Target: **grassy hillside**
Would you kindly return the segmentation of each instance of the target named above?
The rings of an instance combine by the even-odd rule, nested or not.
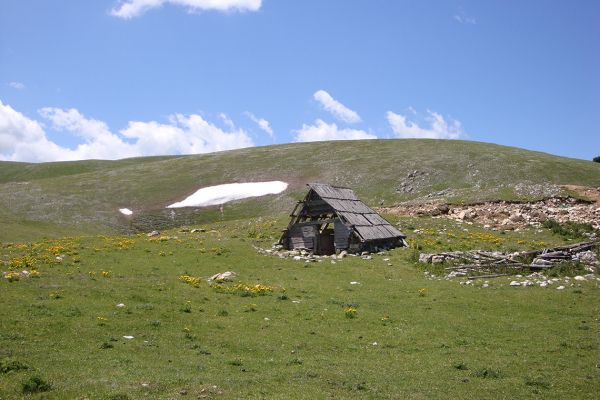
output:
[[[285,213],[302,194],[307,182],[316,181],[352,187],[367,203],[391,205],[402,201],[425,198],[433,192],[452,202],[504,199],[521,200],[544,197],[559,190],[555,185],[564,184],[600,186],[600,164],[554,156],[548,154],[478,142],[405,139],[286,144],[201,155],[144,158],[113,161],[85,161],[36,164],[0,162],[0,240],[12,240],[53,234],[53,225],[59,233],[66,229],[82,232],[113,232],[215,220],[222,217],[216,210],[178,210],[174,216],[163,207],[185,197],[201,187],[225,183],[272,180],[282,180],[291,184],[288,190],[282,194],[228,204],[225,208],[225,218]],[[134,218],[129,220],[118,213],[119,206],[134,209]]]
[[[206,233],[165,231],[161,237],[130,236],[73,237],[0,247],[1,270],[25,263],[39,276],[10,281],[0,279],[0,399],[20,398],[30,388],[47,391],[25,397],[35,399],[165,399],[188,398],[241,399],[541,399],[596,399],[600,388],[598,317],[600,301],[597,274],[580,281],[559,278],[551,287],[510,287],[511,276],[471,282],[428,278],[411,261],[412,249],[400,248],[365,259],[353,257],[309,263],[258,254],[250,245],[260,236],[259,246],[269,247],[285,220],[261,219],[205,225]],[[425,252],[447,248],[485,248],[501,250],[562,243],[563,239],[547,230],[528,229],[517,232],[491,232],[484,229],[439,219],[409,218],[401,222],[424,231],[420,242]],[[225,270],[238,272],[235,282],[211,286],[205,278]],[[34,376],[51,386],[27,385]]]

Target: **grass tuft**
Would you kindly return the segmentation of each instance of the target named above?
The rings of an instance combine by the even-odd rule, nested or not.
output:
[[[11,372],[15,372],[28,369],[29,367],[25,364],[17,360],[10,358],[5,358],[1,360],[0,361],[0,374],[6,374]]]
[[[496,379],[500,378],[500,372],[496,370],[489,368],[482,368],[475,371],[474,370],[473,376],[480,378],[489,379]]]
[[[30,394],[44,392],[48,391],[52,389],[52,385],[44,380],[38,375],[33,375],[35,376],[30,377],[27,381],[22,384],[22,394]]]

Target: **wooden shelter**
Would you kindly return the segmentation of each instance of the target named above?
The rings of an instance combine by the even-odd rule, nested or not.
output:
[[[347,250],[351,252],[368,251],[405,245],[405,235],[357,198],[356,194],[349,188],[339,187],[318,183],[310,183],[308,192],[303,200],[298,202],[291,215],[291,221],[283,233],[279,243],[286,249],[305,249],[320,255],[329,255],[342,250]]]

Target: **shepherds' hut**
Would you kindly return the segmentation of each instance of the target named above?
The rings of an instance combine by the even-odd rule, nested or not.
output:
[[[279,243],[286,249],[306,249],[316,254],[325,255],[333,254],[337,251],[346,250],[351,252],[368,251],[373,251],[378,248],[389,248],[405,245],[404,235],[387,221],[357,198],[356,194],[349,188],[339,187],[318,183],[310,183],[308,192],[303,200],[298,202],[291,215],[291,220],[288,226],[284,231]]]

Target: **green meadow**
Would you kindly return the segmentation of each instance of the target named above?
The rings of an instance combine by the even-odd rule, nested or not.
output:
[[[414,262],[416,247],[424,251],[477,248],[516,250],[568,242],[550,231],[489,232],[475,225],[463,226],[455,222],[428,218],[388,218],[408,233],[411,246],[374,255],[370,260],[349,256],[342,259],[321,258],[318,263],[260,254],[255,247],[270,249],[286,219],[254,218],[192,226],[206,231],[192,233],[187,229],[170,229],[151,239],[144,234],[99,236],[93,235],[3,243],[0,252],[3,271],[32,270],[30,276],[0,281],[0,399],[167,399],[190,398],[245,399],[323,399],[327,398],[416,399],[480,398],[595,399],[600,391],[600,294],[597,281],[590,279],[565,288],[509,287],[510,277],[491,279],[487,288],[478,279],[471,285],[460,284],[460,280],[428,279],[422,266]],[[209,283],[206,278],[226,270],[238,273],[233,282]]]

